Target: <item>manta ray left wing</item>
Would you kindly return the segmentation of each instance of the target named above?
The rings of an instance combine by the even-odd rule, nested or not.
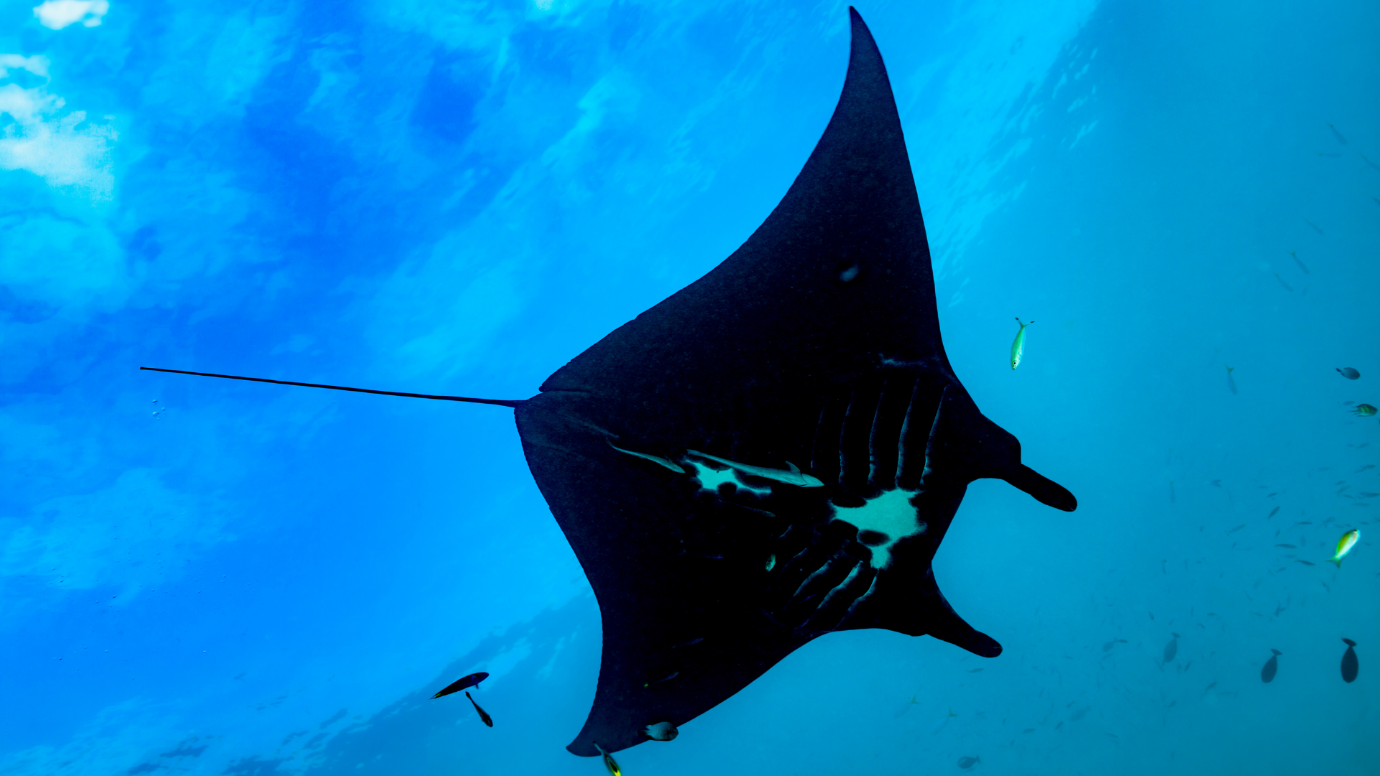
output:
[[[707,275],[608,335],[546,380],[537,396],[524,401],[404,394],[400,395],[513,406],[528,465],[598,596],[603,628],[601,667],[593,708],[569,751],[589,757],[641,743],[648,724],[683,724],[728,698],[803,644],[831,631],[874,627],[939,638],[986,657],[1000,654],[999,644],[962,621],[941,595],[930,565],[970,481],[1000,477],[1051,506],[1071,511],[1077,504],[1070,492],[1022,465],[1019,442],[980,413],[948,364],[940,337],[928,244],[898,116],[881,55],[860,16],[850,8],[853,49],[837,109],[805,166],[775,210],[740,248]]]

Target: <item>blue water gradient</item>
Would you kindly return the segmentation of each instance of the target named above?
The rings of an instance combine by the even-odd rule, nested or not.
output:
[[[593,699],[600,645],[598,610],[582,572],[529,476],[509,410],[140,373],[143,365],[430,393],[519,398],[604,334],[708,271],[749,236],[785,192],[824,128],[840,91],[849,50],[846,3],[559,0],[195,3],[131,0],[0,1],[0,667],[0,775],[602,773],[601,764],[565,753]],[[980,1],[861,4],[889,68],[931,241],[944,339],[955,370],[985,413],[1024,441],[1026,462],[1078,494],[1077,513],[1050,511],[1000,481],[974,484],[934,565],[954,609],[1006,647],[995,661],[891,632],[852,632],[819,639],[665,743],[620,752],[625,774],[958,773],[960,757],[981,756],[974,773],[1372,773],[1380,771],[1380,559],[1374,543],[1380,423],[1350,414],[1355,402],[1380,403],[1380,198],[1380,4],[1356,2]],[[475,696],[496,721],[484,728],[462,696],[429,697],[462,673],[491,672]],[[1340,570],[1325,562],[1341,533],[1359,526],[1363,538]],[[1344,636],[1356,641],[1362,671],[1353,685],[1338,676]],[[1034,319],[1019,370],[1007,364],[1016,318]],[[1258,675],[1272,648],[1283,652],[1272,684]]]

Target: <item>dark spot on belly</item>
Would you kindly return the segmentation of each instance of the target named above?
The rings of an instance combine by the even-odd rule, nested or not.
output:
[[[859,533],[857,537],[860,542],[870,547],[880,546],[890,540],[888,534],[873,530],[864,530]]]

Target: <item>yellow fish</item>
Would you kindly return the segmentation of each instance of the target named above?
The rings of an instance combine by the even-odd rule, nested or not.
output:
[[[611,776],[621,776],[621,770],[619,766],[612,756],[595,742],[594,745],[598,750],[602,756],[604,765]]]
[[[1354,547],[1359,540],[1359,529],[1354,529],[1344,534],[1338,541],[1335,555],[1329,560],[1340,568],[1341,561],[1345,558]]]
[[[1017,368],[1022,358],[1026,334],[1025,330],[1027,326],[1033,324],[1033,320],[1027,323],[1022,323],[1018,317],[1016,319],[1020,327],[1011,347],[1011,356],[1010,363],[1013,370]]]

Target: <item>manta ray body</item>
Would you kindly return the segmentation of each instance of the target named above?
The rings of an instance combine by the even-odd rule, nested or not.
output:
[[[532,475],[589,579],[601,610],[603,646],[597,690],[586,724],[567,749],[586,757],[643,743],[647,726],[665,722],[680,726],[726,700],[802,645],[833,631],[873,628],[938,638],[985,657],[997,656],[1002,647],[957,616],[938,588],[930,564],[971,481],[1002,478],[1048,505],[1072,512],[1073,494],[1022,464],[1019,441],[982,415],[949,364],[941,342],[926,234],[895,103],[880,53],[860,16],[851,8],[852,43],[847,76],[836,110],[804,168],[773,212],[740,248],[705,276],[618,328],[549,377],[534,398],[513,401],[421,396],[511,406]]]

